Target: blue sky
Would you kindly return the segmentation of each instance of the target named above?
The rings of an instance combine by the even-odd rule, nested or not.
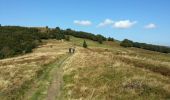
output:
[[[170,28],[169,30],[170,22],[170,0],[0,0],[0,25],[9,25],[32,26],[45,26],[54,27],[58,26],[64,29],[69,28],[76,30],[81,31],[91,32],[97,34],[101,34],[108,37],[108,36],[113,37],[120,40],[127,38],[136,41],[148,43],[166,45],[170,46]]]

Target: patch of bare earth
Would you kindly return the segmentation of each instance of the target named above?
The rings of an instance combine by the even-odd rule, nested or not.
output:
[[[55,70],[55,74],[54,72],[52,76],[53,78],[51,85],[49,87],[47,95],[47,99],[45,100],[54,100],[59,97],[60,93],[61,93],[61,89],[63,85],[63,67],[69,60],[71,55],[69,56],[68,56],[61,61],[57,67],[59,67]]]

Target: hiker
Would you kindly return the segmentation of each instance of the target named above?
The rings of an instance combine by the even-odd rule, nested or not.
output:
[[[72,49],[73,48],[69,48],[69,53],[71,53]]]
[[[72,49],[74,54],[75,51],[75,48]]]

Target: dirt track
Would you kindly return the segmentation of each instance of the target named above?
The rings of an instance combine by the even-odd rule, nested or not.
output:
[[[51,85],[49,87],[47,94],[47,98],[45,99],[50,100],[55,100],[58,96],[59,98],[59,96],[61,92],[61,90],[60,92],[62,85],[63,87],[63,67],[69,60],[71,56],[71,53],[70,55],[64,58],[58,65],[58,67],[56,71],[53,75],[53,77],[52,75],[53,79]]]

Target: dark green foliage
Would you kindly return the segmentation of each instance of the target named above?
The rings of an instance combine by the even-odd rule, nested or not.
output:
[[[133,46],[133,42],[127,39],[123,40],[120,44],[121,46],[126,47],[132,47]]]
[[[48,26],[46,26],[46,29],[48,29]]]
[[[133,42],[133,46],[135,47],[144,49],[154,51],[165,53],[170,53],[170,48],[165,46],[154,45],[150,44],[143,43]]]
[[[106,40],[111,41],[115,41],[114,38],[108,37],[108,39]]]
[[[102,39],[98,39],[98,41],[101,45],[103,42],[103,40]]]
[[[87,48],[87,44],[85,40],[84,39],[83,46],[85,48]]]
[[[53,28],[55,29],[50,28],[47,26],[45,27],[45,31],[40,28],[34,28],[15,26],[1,26],[0,29],[0,59],[8,57],[12,57],[12,56],[24,53],[28,53],[33,51],[31,50],[36,47],[41,41],[41,39],[58,39],[56,40],[66,39],[68,42],[70,39],[69,35],[81,38],[84,38],[92,40],[97,41],[100,43],[101,43],[104,41],[106,41],[106,38],[100,34],[96,35],[90,33],[78,31],[74,31],[70,29],[65,30],[61,30],[59,27]],[[87,46],[86,42],[83,43],[84,47],[87,48]]]
[[[31,28],[15,26],[3,26],[1,27],[0,28],[0,59],[8,57],[11,57],[18,54],[27,53],[32,52],[32,49],[36,47],[41,41],[41,39],[56,39],[58,40],[65,39],[65,35],[63,34],[59,28],[54,29],[50,29],[49,30],[47,26],[48,32],[43,33],[37,28]]]
[[[37,34],[35,34],[39,31],[38,30],[33,28],[28,28],[15,26],[11,27],[13,26],[2,26],[4,27],[0,27],[0,57],[1,59],[4,58],[13,56],[19,54],[24,53],[31,52],[33,48],[35,48],[37,45],[36,40],[38,41],[40,40]]]
[[[100,35],[95,35],[91,33],[84,32],[80,31],[76,31],[69,29],[61,31],[66,35],[68,35],[75,36],[75,37],[89,39],[95,41],[106,41],[106,38],[104,36]]]
[[[65,38],[66,41],[70,41],[70,36],[66,35]]]
[[[120,45],[124,47],[133,47],[140,48],[148,50],[160,52],[165,53],[170,53],[170,47],[156,45],[148,44],[144,43],[134,42],[130,40],[125,39],[125,40],[122,41]]]
[[[58,27],[56,27],[55,30],[60,31],[60,28]]]
[[[103,36],[99,34],[97,36],[96,34],[97,40],[101,45],[103,42],[104,41],[106,41],[106,38]]]

